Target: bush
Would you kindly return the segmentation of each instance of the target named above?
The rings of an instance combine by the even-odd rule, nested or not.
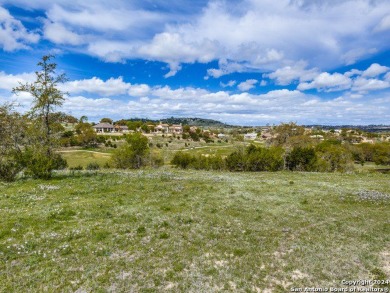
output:
[[[309,147],[294,147],[290,154],[287,155],[286,160],[286,167],[288,170],[297,171],[315,171],[316,169],[316,165],[317,159],[316,154],[314,149]]]
[[[23,167],[19,160],[15,160],[15,158],[9,158],[4,157],[0,158],[0,180],[3,181],[7,182],[11,182],[15,180],[17,175],[23,168]]]
[[[226,159],[226,166],[228,170],[233,171],[244,171],[245,169],[246,163],[246,159],[244,151],[241,149],[230,154]]]
[[[98,170],[100,169],[100,165],[96,162],[92,162],[90,163],[86,166],[86,170]]]
[[[33,178],[46,179],[50,179],[52,175],[52,170],[59,170],[67,168],[67,162],[59,154],[53,153],[49,153],[39,150],[27,149],[23,156],[23,161],[26,168],[26,174],[32,176]]]
[[[112,164],[117,168],[125,169],[130,168],[137,169],[147,164],[147,155],[149,154],[148,139],[140,133],[135,133],[127,136],[127,143],[118,148],[112,155]]]
[[[354,169],[353,162],[354,164],[352,153],[342,145],[337,143],[329,143],[329,141],[325,141],[318,145],[316,149],[317,159],[316,167],[317,171],[324,172],[336,172],[334,171],[343,172],[351,171]]]
[[[171,162],[172,164],[182,168],[183,169],[187,169],[193,161],[194,160],[192,156],[190,154],[182,152],[178,151],[180,152],[176,152]]]
[[[68,169],[71,171],[79,171],[83,170],[83,167],[81,165],[77,165],[79,166],[71,167]]]
[[[284,166],[283,154],[284,152],[282,148],[276,147],[265,148],[263,147],[258,147],[251,145],[246,149],[246,153],[245,160],[246,158],[245,170],[250,171],[275,171],[282,170]]]

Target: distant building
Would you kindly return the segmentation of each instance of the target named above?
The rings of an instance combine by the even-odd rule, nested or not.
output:
[[[182,124],[174,124],[170,126],[168,124],[164,124],[160,123],[160,124],[154,127],[155,134],[156,133],[168,133],[177,134],[181,134],[183,133],[183,129]]]
[[[129,130],[127,126],[115,125],[113,125],[109,123],[100,123],[93,126],[93,127],[97,133],[110,133],[121,132],[125,133],[129,132]]]
[[[93,127],[97,133],[114,132],[114,125],[113,125],[109,123],[100,123],[93,126]]]
[[[169,129],[169,125],[167,124],[163,124],[161,123],[155,127],[155,132],[158,133],[168,133]]]
[[[248,134],[244,134],[244,139],[253,140],[257,138],[257,133],[246,133]]]
[[[177,134],[181,134],[183,133],[183,129],[182,124],[177,125],[177,123],[175,126],[175,124],[171,126],[169,126],[169,132],[172,133]]]

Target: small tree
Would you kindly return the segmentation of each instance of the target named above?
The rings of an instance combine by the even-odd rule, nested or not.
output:
[[[112,162],[115,167],[124,169],[131,168],[137,169],[141,167],[146,164],[146,160],[148,156],[149,152],[148,140],[145,136],[140,133],[130,134],[127,138],[127,143],[122,146],[116,150],[113,154],[112,158]]]
[[[107,123],[112,124],[113,122],[113,120],[109,118],[102,118],[100,121],[100,123]]]
[[[27,173],[31,173],[34,177],[41,178],[50,178],[52,170],[64,166],[64,161],[59,155],[54,153],[54,149],[59,145],[60,132],[58,126],[58,121],[55,121],[53,113],[55,108],[63,104],[65,93],[61,92],[57,87],[59,83],[63,83],[67,80],[65,74],[56,75],[56,71],[57,63],[51,63],[52,55],[42,56],[42,60],[37,65],[42,69],[36,72],[36,80],[32,83],[19,84],[19,86],[14,88],[13,92],[17,94],[21,92],[26,92],[33,96],[33,100],[32,108],[29,114],[32,121],[28,131],[29,142],[25,153],[27,157],[24,159],[27,169]]]
[[[86,146],[96,145],[97,139],[97,135],[91,124],[85,122],[81,122],[77,124],[75,128],[77,135],[78,142],[83,146],[88,147]]]
[[[23,147],[26,141],[25,137],[26,125],[25,117],[23,117],[18,113],[13,111],[13,107],[9,103],[1,106],[0,107],[0,180],[7,181],[13,181],[18,173],[23,169],[22,159]]]

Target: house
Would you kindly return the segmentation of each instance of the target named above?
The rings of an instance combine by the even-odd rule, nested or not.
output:
[[[93,126],[93,127],[97,133],[112,133],[117,132],[122,133],[120,132],[126,133],[130,132],[127,126],[115,125],[113,125],[109,123],[100,123]]]
[[[129,131],[128,126],[116,125],[114,127],[115,132],[119,132],[128,133]]]
[[[97,133],[114,132],[114,125],[113,125],[109,123],[100,123],[93,126],[93,127]]]
[[[182,124],[174,124],[170,126],[168,124],[164,124],[160,123],[160,124],[154,127],[154,132],[157,133],[168,133],[177,134],[181,134],[183,133],[183,129]]]
[[[164,124],[160,123],[161,124],[157,125],[154,129],[156,133],[168,133],[169,129],[169,125],[168,124]]]
[[[183,129],[182,124],[177,125],[173,124],[172,126],[169,126],[169,132],[175,134],[181,134],[183,133]]]
[[[244,134],[244,139],[246,139],[253,140],[257,138],[257,133],[246,133],[248,134]]]

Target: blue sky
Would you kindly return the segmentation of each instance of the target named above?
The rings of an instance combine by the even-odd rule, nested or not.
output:
[[[0,102],[18,102],[21,112],[31,105],[31,97],[26,94],[14,95],[10,90],[19,83],[34,80],[35,65],[43,55],[54,54],[60,71],[66,73],[70,80],[60,87],[69,94],[61,110],[78,117],[86,114],[92,122],[106,116],[115,119],[135,117],[156,119],[170,117],[197,117],[210,118],[237,125],[261,125],[292,121],[303,124],[390,124],[390,2],[386,0],[275,0],[197,1],[186,0],[168,1],[158,0],[136,1],[114,0],[110,1],[20,0],[0,0]]]

